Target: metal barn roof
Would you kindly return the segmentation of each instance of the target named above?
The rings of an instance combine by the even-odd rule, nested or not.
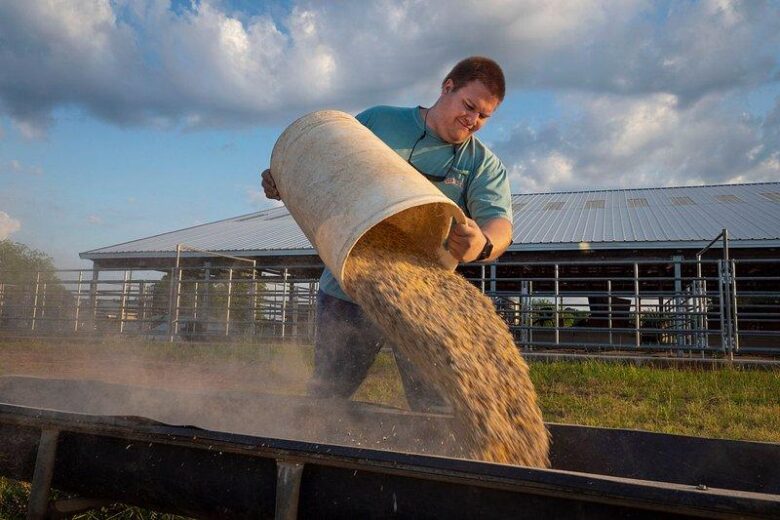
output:
[[[737,247],[780,247],[780,182],[763,183],[542,193],[513,195],[514,219],[514,242],[509,251],[528,251],[588,249],[664,248],[698,247],[710,241],[724,228],[728,229],[732,244]],[[246,256],[312,255],[313,248],[285,207],[280,207],[80,253],[84,259],[163,257],[174,253],[179,243],[203,250],[237,253]]]

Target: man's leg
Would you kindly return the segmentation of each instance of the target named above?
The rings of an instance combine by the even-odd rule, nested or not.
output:
[[[308,393],[313,396],[350,398],[364,380],[368,371],[381,347],[381,337],[378,331],[357,305],[328,295],[320,290],[317,295],[314,374],[308,385]]]
[[[414,411],[423,412],[450,413],[451,408],[438,392],[433,385],[427,382],[420,370],[405,357],[396,350],[394,350],[395,358],[399,371],[409,407]]]

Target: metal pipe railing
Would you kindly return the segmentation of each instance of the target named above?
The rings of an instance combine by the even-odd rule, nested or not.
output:
[[[476,269],[466,266],[478,275],[469,280],[491,297],[522,348],[615,349],[719,353],[730,358],[740,353],[773,352],[780,340],[780,273],[775,268],[780,258],[730,259],[726,229],[693,260],[676,257],[665,259],[633,259],[602,261],[500,262]],[[260,265],[252,259],[245,268],[239,258],[226,255],[213,265],[187,266],[184,246],[176,264],[157,268],[72,270],[23,272],[0,271],[0,335],[60,336],[66,334],[86,337],[103,333],[152,337],[163,336],[170,340],[224,337],[249,339],[273,337],[312,340],[314,327],[317,276],[312,264],[298,266]],[[723,245],[723,259],[702,258],[719,240]]]

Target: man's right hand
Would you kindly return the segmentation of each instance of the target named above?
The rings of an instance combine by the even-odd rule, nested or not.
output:
[[[275,182],[271,174],[270,169],[266,169],[261,173],[262,183],[261,183],[264,190],[265,196],[270,199],[281,200],[281,198],[276,186]]]

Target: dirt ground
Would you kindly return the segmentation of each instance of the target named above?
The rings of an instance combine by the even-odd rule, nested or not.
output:
[[[74,344],[12,342],[0,344],[0,375],[17,375],[41,377],[53,379],[83,379],[110,383],[180,390],[230,390],[259,392],[276,390],[291,393],[302,393],[311,370],[307,364],[307,353],[302,349],[293,347],[273,352],[266,348],[258,348],[170,344],[161,345],[100,343]]]

